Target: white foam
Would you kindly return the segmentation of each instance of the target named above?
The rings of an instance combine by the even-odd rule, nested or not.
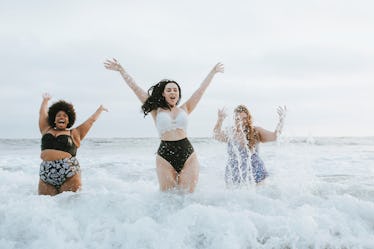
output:
[[[154,155],[159,142],[155,139],[144,140],[140,139],[112,141],[87,140],[78,153],[83,173],[83,190],[77,193],[64,193],[54,197],[37,196],[38,169],[40,161],[38,157],[39,150],[38,143],[24,141],[18,145],[13,141],[11,148],[3,146],[0,157],[0,248],[140,248],[337,248],[374,248],[374,190],[371,154],[373,150],[373,144],[365,143],[365,150],[361,151],[360,144],[342,144],[334,140],[335,144],[307,143],[300,141],[285,141],[280,147],[275,144],[262,146],[260,153],[271,175],[262,186],[251,185],[236,189],[226,189],[223,178],[225,155],[225,146],[209,139],[191,139],[201,164],[200,180],[196,192],[191,195],[159,192],[154,163]],[[360,150],[360,157],[348,154]]]

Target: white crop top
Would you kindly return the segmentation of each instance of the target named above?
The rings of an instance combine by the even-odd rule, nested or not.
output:
[[[161,111],[158,112],[156,118],[156,126],[158,131],[160,135],[167,131],[178,129],[183,129],[186,133],[188,121],[188,116],[185,110],[181,108],[179,108],[180,110],[175,119],[172,118],[169,112]]]

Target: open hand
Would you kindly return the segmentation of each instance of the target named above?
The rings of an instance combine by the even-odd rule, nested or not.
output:
[[[104,63],[104,67],[109,70],[118,71],[119,71],[119,72],[124,70],[118,61],[114,58],[111,60],[107,59]]]
[[[42,94],[43,100],[47,100],[48,101],[52,98],[50,94],[48,93],[44,93]]]
[[[287,107],[285,106],[281,107],[283,106],[278,106],[277,110],[278,116],[279,114],[279,119],[282,120],[286,117],[287,109]]]
[[[108,112],[108,109],[106,108],[102,105],[100,105],[99,110],[103,111]]]
[[[218,109],[218,119],[223,120],[227,117],[227,115],[225,109],[226,108],[221,108],[223,109]]]
[[[219,63],[216,64],[212,70],[212,72],[217,73],[219,72],[222,73],[224,72],[224,66],[223,64],[219,62]]]

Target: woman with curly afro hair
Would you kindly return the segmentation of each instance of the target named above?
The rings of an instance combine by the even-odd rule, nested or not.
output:
[[[178,83],[173,80],[162,80],[150,88],[147,92],[138,86],[132,78],[122,67],[116,59],[108,60],[104,63],[107,69],[117,71],[121,74],[126,83],[142,103],[142,109],[145,115],[150,113],[154,121],[160,136],[161,141],[156,158],[156,168],[160,189],[164,191],[177,188],[178,189],[193,192],[198,181],[199,169],[199,165],[196,154],[192,146],[187,137],[187,131],[188,115],[194,110],[216,73],[221,73],[225,70],[221,63],[216,64],[202,83],[192,96],[184,103],[180,106],[178,106],[181,99],[181,89]]]
[[[51,98],[50,94],[44,93],[43,100],[40,108],[39,119],[39,128],[42,135],[41,144],[41,159],[43,160],[40,166],[38,192],[41,195],[55,195],[65,191],[78,191],[81,186],[80,166],[76,156],[77,150],[80,146],[80,143],[84,138],[94,123],[103,111],[108,111],[101,105],[92,116],[83,123],[77,127],[70,129],[74,124],[76,118],[76,114],[73,105],[63,100],[61,100],[53,104],[48,108],[48,103]]]
[[[278,107],[279,122],[274,131],[269,131],[263,128],[253,125],[252,115],[250,113],[247,107],[243,105],[238,105],[234,111],[235,125],[227,130],[223,131],[221,127],[223,122],[227,115],[223,109],[218,110],[218,119],[213,131],[214,131],[214,138],[219,141],[227,143],[228,160],[226,165],[225,176],[226,185],[236,185],[250,182],[252,179],[255,183],[259,183],[265,179],[268,175],[263,162],[258,154],[258,146],[260,142],[264,143],[265,142],[275,141],[282,131],[284,120],[286,113],[286,107]]]

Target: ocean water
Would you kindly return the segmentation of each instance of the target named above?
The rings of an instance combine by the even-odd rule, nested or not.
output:
[[[54,248],[58,249],[75,248],[158,248],[162,249],[191,248],[233,249],[264,248],[374,248],[374,141],[373,137],[355,138],[283,138],[279,142],[262,144],[260,154],[270,174],[269,178],[259,186],[249,185],[238,188],[226,188],[224,181],[224,171],[226,156],[226,146],[209,138],[192,138],[191,141],[197,153],[201,165],[199,182],[195,194],[183,194],[175,192],[162,193],[158,189],[154,158],[159,142],[158,138],[114,139],[86,139],[82,144],[77,156],[82,168],[83,189],[77,193],[67,192],[53,197],[37,195],[40,143],[39,139],[0,139],[0,249],[25,248],[29,249]]]

